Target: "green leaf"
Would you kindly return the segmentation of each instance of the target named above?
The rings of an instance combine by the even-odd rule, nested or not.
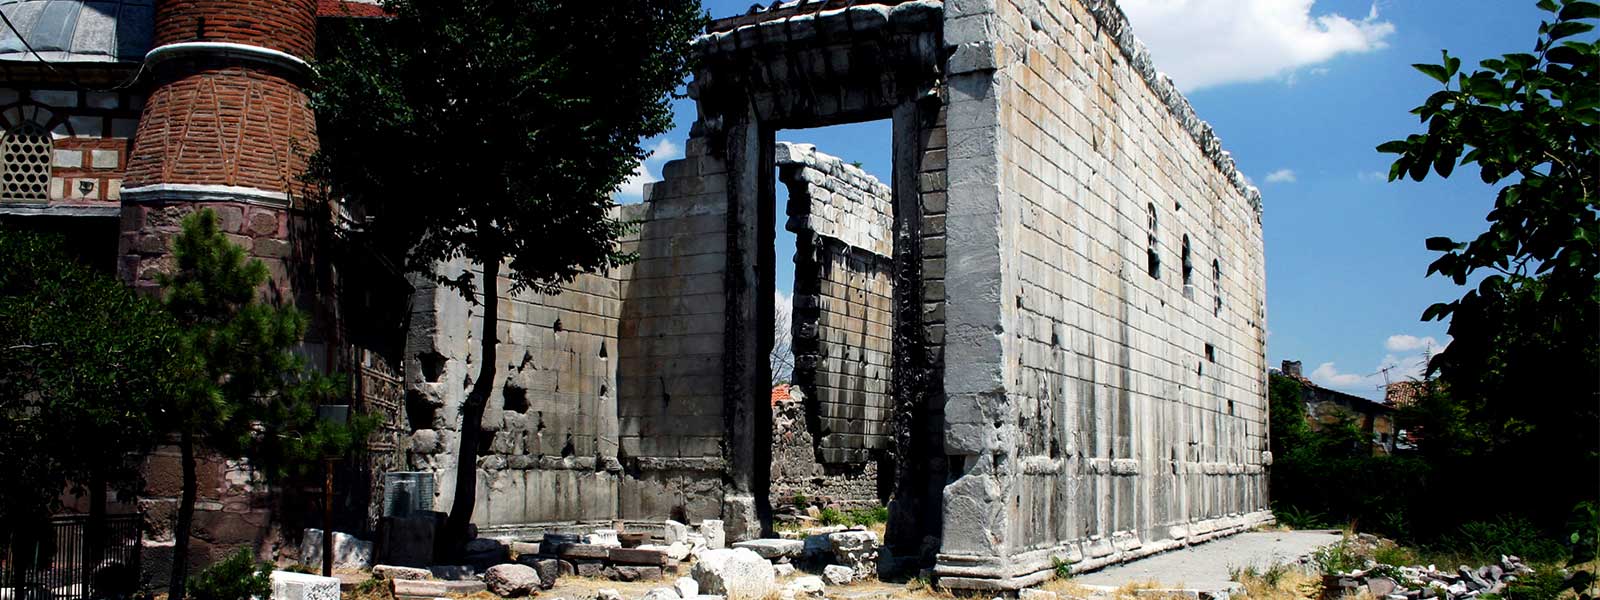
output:
[[[1555,1],[1556,0],[1539,0],[1536,5],[1539,8],[1546,11],[1554,13],[1558,11],[1559,7]]]
[[[1403,154],[1409,147],[1406,141],[1400,140],[1396,140],[1382,143],[1376,148],[1379,153]]]
[[[1574,1],[1561,8],[1557,18],[1563,21],[1568,21],[1582,19],[1591,19],[1600,18],[1600,4],[1584,1]]]
[[[1432,251],[1445,252],[1455,250],[1461,246],[1448,237],[1441,237],[1430,237],[1425,240],[1425,245],[1428,250]]]
[[[1413,68],[1425,74],[1443,84],[1447,84],[1452,74],[1443,66],[1423,63],[1412,64]]]
[[[1460,58],[1451,57],[1447,50],[1441,50],[1443,61],[1443,65],[1447,72],[1447,77],[1453,77],[1459,70],[1461,62]]]
[[[1560,22],[1550,28],[1549,36],[1552,41],[1588,32],[1594,30],[1594,25],[1580,22]]]
[[[1435,303],[1427,308],[1424,312],[1421,318],[1422,321],[1442,320],[1450,314],[1454,309],[1454,303],[1449,304],[1441,303]]]

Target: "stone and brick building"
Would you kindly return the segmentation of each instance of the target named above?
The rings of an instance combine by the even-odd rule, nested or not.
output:
[[[1111,0],[804,0],[715,21],[695,44],[700,68],[688,88],[698,113],[682,158],[667,163],[641,203],[616,208],[641,226],[621,243],[640,260],[615,271],[581,276],[558,295],[514,294],[501,303],[496,390],[483,417],[475,521],[483,532],[520,535],[603,523],[722,520],[734,541],[770,528],[774,495],[798,488],[773,476],[775,455],[812,454],[826,486],[872,495],[890,509],[889,542],[900,556],[921,556],[953,588],[1012,589],[1048,579],[1061,561],[1081,570],[1237,532],[1269,519],[1262,204],[1212,132],[1152,62]],[[201,205],[218,209],[230,234],[273,268],[275,297],[310,309],[318,329],[306,350],[327,368],[354,373],[353,404],[390,417],[342,510],[349,530],[375,519],[384,471],[419,471],[435,478],[433,508],[450,507],[461,404],[475,374],[481,307],[422,279],[363,278],[318,248],[315,209],[297,176],[317,141],[303,86],[319,19],[375,16],[369,3],[302,0],[23,0],[0,5],[51,66],[42,66],[12,35],[0,36],[3,189],[0,220],[69,232],[87,255],[138,287],[152,283],[180,214]],[[795,342],[807,446],[775,448],[768,354],[773,343],[774,225],[783,213],[797,236]],[[777,143],[780,130],[875,120],[892,121],[893,170],[879,181],[812,148]],[[203,510],[255,519],[207,543],[272,545],[274,525],[293,520],[292,501],[263,499],[242,465],[216,465]],[[482,269],[459,261],[436,266],[447,277]],[[159,513],[167,502],[155,490],[141,507]],[[790,205],[777,207],[777,185],[788,186]]]

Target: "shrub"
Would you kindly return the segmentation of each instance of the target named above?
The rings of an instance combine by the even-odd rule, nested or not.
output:
[[[818,521],[825,525],[831,526],[834,525],[848,525],[847,520],[845,515],[836,509],[829,507],[823,508],[819,511]]]
[[[850,525],[857,525],[868,526],[887,522],[889,517],[888,509],[879,505],[878,507],[855,509],[849,511],[846,515],[846,519]]]
[[[264,563],[257,563],[254,554],[248,550],[241,549],[222,561],[208,567],[189,581],[188,589],[191,600],[249,600],[271,597],[270,566]]]
[[[1556,540],[1546,537],[1540,529],[1527,519],[1519,516],[1503,516],[1494,520],[1469,522],[1461,525],[1456,533],[1445,540],[1445,545],[1467,553],[1470,557],[1483,561],[1495,561],[1502,555],[1515,555],[1532,562],[1555,562],[1564,560],[1567,554],[1563,544]]]
[[[1344,537],[1340,542],[1317,549],[1311,556],[1311,563],[1323,574],[1336,574],[1345,573],[1366,567],[1366,561],[1358,555],[1349,537]]]

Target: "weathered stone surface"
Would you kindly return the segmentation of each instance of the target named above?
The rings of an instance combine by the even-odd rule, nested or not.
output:
[[[846,531],[830,534],[828,538],[834,563],[851,568],[855,573],[856,578],[868,577],[875,572],[878,546],[878,539],[875,533],[868,531]]]
[[[449,581],[427,580],[423,581],[409,580],[393,580],[395,596],[413,596],[431,598],[444,597],[454,595],[466,595],[487,590],[486,585],[480,581]]]
[[[610,548],[607,553],[607,559],[613,563],[619,564],[632,565],[663,566],[667,563],[668,557],[665,552],[638,548]]]
[[[793,558],[799,556],[804,547],[804,542],[797,540],[775,539],[768,538],[733,543],[733,547],[748,549],[768,560],[774,560],[782,558]]]
[[[849,567],[838,565],[829,565],[824,568],[822,578],[828,585],[846,585],[852,582],[855,575],[855,571]]]
[[[597,591],[597,600],[622,600],[622,596],[618,590],[611,588],[603,588]]]
[[[707,547],[714,550],[726,548],[726,539],[722,520],[708,519],[702,521],[699,527],[700,533],[705,537]]]
[[[545,589],[550,589],[562,573],[563,567],[563,561],[551,558],[541,558],[536,555],[526,555],[518,558],[518,563],[533,568],[540,578],[540,588]]]
[[[797,572],[797,568],[791,563],[779,563],[774,565],[775,573],[776,577],[780,579],[791,577]]]
[[[1018,591],[1018,600],[1058,600],[1058,595],[1054,592],[1032,588],[1026,588]]]
[[[342,532],[334,532],[333,538],[334,568],[343,570],[368,569],[373,563],[373,544]],[[323,560],[323,533],[321,529],[309,528],[304,531],[300,546],[301,563],[307,567],[320,568]]]
[[[434,565],[428,567],[428,570],[434,578],[447,581],[462,581],[473,580],[476,576],[476,572],[472,566],[468,565]]]
[[[691,599],[699,595],[699,585],[692,577],[680,577],[673,582],[673,590],[682,598]]]
[[[520,564],[504,564],[491,567],[484,573],[484,582],[490,592],[503,597],[525,596],[530,594],[541,587],[541,581],[537,572],[531,567]]]
[[[799,595],[807,595],[822,596],[825,586],[822,577],[808,575],[797,577],[786,586],[789,589],[793,590]]]
[[[432,577],[431,571],[423,568],[388,565],[375,565],[371,571],[374,578],[383,579],[426,580]]]
[[[724,549],[704,551],[691,571],[691,576],[699,585],[702,592],[709,594],[724,595],[730,600],[759,600],[776,591],[774,570],[771,564],[752,551],[744,549]]]
[[[621,581],[631,582],[638,581],[657,581],[662,579],[663,575],[663,568],[654,566],[638,566],[618,565],[607,569],[616,572],[615,578]]]
[[[665,543],[668,545],[686,540],[688,535],[688,528],[685,524],[669,519],[664,522],[664,527],[663,531]]]
[[[600,577],[604,576],[606,567],[603,563],[597,562],[577,562],[575,565],[576,575],[583,577]]]
[[[271,573],[272,600],[339,600],[340,596],[339,580],[337,578],[282,571],[275,571]]]
[[[671,588],[660,587],[654,588],[649,591],[643,596],[643,600],[681,600],[681,596],[676,591]]]

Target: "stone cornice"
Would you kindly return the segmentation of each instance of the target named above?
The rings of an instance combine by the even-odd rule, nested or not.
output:
[[[312,68],[305,60],[285,52],[260,46],[230,42],[182,42],[159,46],[149,51],[145,57],[146,64],[151,67],[168,60],[187,57],[209,57],[230,58],[278,67],[300,74],[309,74]]]
[[[248,187],[206,184],[153,184],[135,187],[125,188],[121,191],[122,200],[129,203],[152,203],[172,201],[187,202],[233,202],[280,208],[287,207],[290,202],[290,194]]]

